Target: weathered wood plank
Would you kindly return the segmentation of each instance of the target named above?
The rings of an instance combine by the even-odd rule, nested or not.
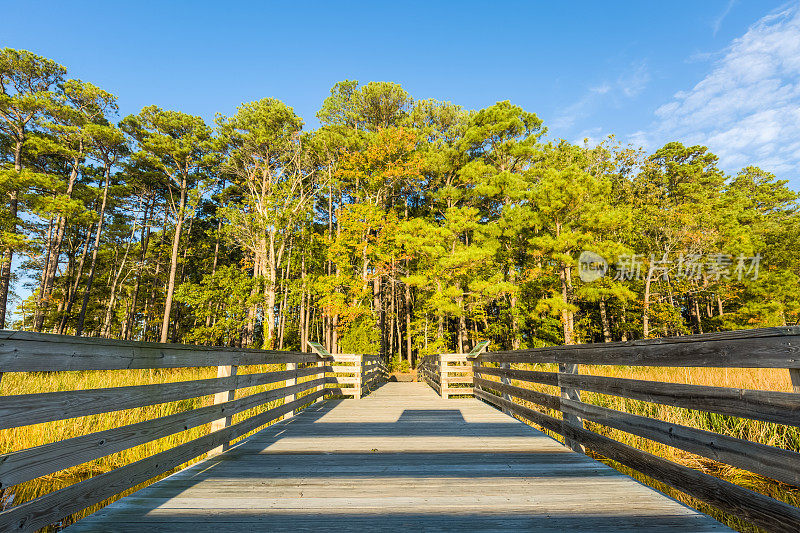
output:
[[[176,344],[164,344],[25,332],[0,330],[0,372],[107,370],[220,366],[315,362],[321,359],[316,355],[299,352],[212,347]]]
[[[649,402],[734,416],[800,427],[800,396],[793,393],[670,383],[611,377],[584,375],[566,375],[561,377],[562,381],[582,390],[590,391]]]
[[[301,393],[324,383],[322,378],[297,384],[288,388],[275,389],[246,396],[241,398],[136,423],[76,437],[6,454],[0,456],[0,488],[5,488],[137,446],[169,435],[212,422],[223,416],[229,417],[247,410],[285,397],[287,393]]]
[[[557,396],[515,386],[505,384],[501,382],[492,381],[481,378],[475,378],[475,385],[487,390],[493,389],[499,392],[508,394],[515,397],[532,402],[545,407],[556,410],[560,410],[560,398]],[[504,398],[508,401],[510,399]]]
[[[496,406],[501,409],[505,409],[514,414],[519,416],[555,433],[562,434],[562,420],[556,418],[505,399],[480,388],[476,387],[474,391],[475,397],[486,401]]]
[[[792,485],[800,485],[800,454],[792,451],[748,441],[712,432],[627,413],[564,398],[562,402],[562,411],[588,420],[677,448]]]
[[[743,518],[769,531],[795,533],[800,530],[800,509],[739,486],[656,456],[584,429],[566,426],[569,437],[578,441],[598,453],[714,506],[726,512]]]
[[[486,352],[476,358],[481,362],[542,363],[689,367],[787,368],[800,368],[800,325],[787,327],[768,328],[621,342],[562,346],[512,351]]]
[[[563,429],[567,436],[600,454],[719,508],[724,511],[742,517],[770,531],[797,531],[800,526],[800,509],[687,467],[679,465],[587,430],[573,426],[565,425]],[[560,434],[561,421],[514,403],[506,401],[496,395],[476,390],[475,395],[501,408],[506,408],[515,414],[547,429]]]
[[[214,397],[213,404],[221,404],[229,402],[235,398],[236,388],[236,380],[234,380],[234,386],[229,390],[216,393]],[[228,414],[211,422],[210,431],[214,432],[224,428],[230,426],[232,418],[232,414]],[[235,378],[238,372],[238,366],[219,366],[217,376],[220,378],[231,377]],[[222,453],[226,448],[228,444],[223,444],[209,451],[209,454],[215,454]]]
[[[0,530],[17,531],[33,531],[58,521],[64,517],[97,503],[170,470],[201,455],[211,449],[256,429],[293,409],[297,409],[314,400],[317,395],[322,395],[325,391],[318,391],[292,402],[268,410],[214,433],[209,434],[135,462],[16,506],[0,513]]]
[[[383,531],[405,531],[421,529],[472,531],[622,531],[651,532],[728,530],[719,524],[585,456],[575,454],[539,432],[473,399],[444,401],[422,383],[389,383],[361,401],[332,402],[312,407],[290,420],[266,429],[214,459],[205,461],[117,502],[73,526],[76,532],[113,530],[182,531],[273,530],[326,531],[332,527],[350,531],[371,530],[378,524]]]
[[[494,375],[522,381],[527,381],[554,386],[558,386],[558,372],[553,372],[535,371],[479,366],[474,367],[475,374],[479,374]]]
[[[283,381],[291,375],[285,371],[277,371],[251,374],[242,374],[238,376],[156,384],[83,390],[28,394],[22,395],[0,396],[0,429],[3,429],[140,407],[176,401],[213,394],[236,388],[240,389]],[[319,373],[319,368],[311,367],[297,370],[299,376],[305,377]]]
[[[559,381],[560,395],[562,403],[561,411],[562,415],[562,424],[566,426],[571,426],[579,428],[583,428],[583,422],[576,414],[563,410],[563,404],[565,400],[580,402],[580,390],[573,387],[566,383],[562,376],[571,375],[578,375],[578,364],[571,364],[559,363]],[[566,437],[566,431],[564,431],[565,439],[565,444],[574,451],[580,453],[584,453],[583,446],[578,442]]]

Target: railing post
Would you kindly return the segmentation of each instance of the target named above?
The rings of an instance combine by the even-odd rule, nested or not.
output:
[[[800,368],[791,368],[789,370],[790,376],[792,383],[793,388],[793,392],[800,393]]]
[[[235,396],[236,388],[235,385],[233,389],[216,393],[214,397],[214,405],[216,405],[234,400]],[[211,423],[210,432],[215,432],[231,425],[232,416],[226,416],[223,418],[215,420]],[[227,366],[218,366],[217,378],[228,377],[237,375],[238,366],[234,365]],[[213,449],[208,452],[208,456],[212,456],[227,450],[230,444],[226,443]]]
[[[501,384],[510,385],[511,381],[509,377],[505,376],[501,376],[500,380]],[[506,392],[502,392],[502,398],[510,403],[512,400],[511,396]],[[510,369],[510,363],[501,363],[500,366],[501,369],[508,370]],[[504,407],[502,410],[506,415],[512,415],[511,411]]]
[[[438,365],[441,395],[442,399],[449,399],[449,393],[447,389],[447,382],[446,363],[443,358],[443,354],[438,354]]]
[[[324,370],[328,363],[328,361],[323,360],[318,362],[314,364],[322,370],[320,375],[319,371],[315,376],[317,379],[318,377],[326,378],[328,373]],[[315,391],[319,391],[326,388],[327,383],[323,383],[323,384],[317,387]],[[321,402],[325,400],[325,395],[323,395],[316,399],[314,403]]]
[[[354,399],[359,399],[362,397],[363,377],[363,371],[364,367],[363,362],[363,354],[360,354],[358,358],[354,359],[356,367],[355,370],[356,382],[354,386]]]
[[[285,386],[287,387],[292,386],[297,384],[297,375],[298,363],[286,363],[286,371],[294,371],[294,377],[286,380]],[[286,396],[283,403],[289,403],[294,401],[297,397],[296,392]],[[295,412],[296,411],[292,410],[284,415],[283,420],[288,419],[294,416]]]
[[[583,445],[567,436],[566,431],[567,427],[583,429],[583,420],[577,416],[573,414],[565,412],[563,404],[560,409],[562,416],[562,430],[564,433],[564,442],[566,446],[579,453],[585,453]],[[561,374],[578,374],[578,364],[571,364],[559,363],[559,375],[558,380],[562,398],[580,402],[580,391],[574,388],[562,386],[562,379]]]

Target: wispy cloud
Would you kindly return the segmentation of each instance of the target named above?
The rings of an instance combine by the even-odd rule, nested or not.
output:
[[[713,35],[716,36],[720,28],[723,21],[727,16],[730,12],[734,5],[737,3],[736,0],[729,0],[725,8],[712,22]]]
[[[590,116],[599,107],[605,105],[619,106],[623,101],[637,96],[643,92],[650,80],[650,74],[644,61],[631,65],[629,69],[621,74],[615,79],[609,79],[597,85],[588,88],[580,99],[561,110],[550,124],[555,130],[562,130],[570,128],[579,120]]]
[[[638,131],[635,139],[646,145],[669,140],[679,140],[688,144],[704,144],[720,157],[721,166],[730,172],[746,164],[756,164],[769,171],[791,178],[799,178],[800,153],[800,5],[766,15],[729,45],[706,76],[691,89],[676,93],[673,98],[655,111],[657,119],[648,136]]]

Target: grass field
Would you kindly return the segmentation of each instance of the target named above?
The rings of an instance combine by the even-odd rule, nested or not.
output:
[[[776,424],[656,404],[584,391],[581,395],[581,400],[595,405],[719,433],[747,440],[800,452],[800,429]],[[617,366],[582,366],[579,373],[593,375],[711,386],[792,392],[788,370],[762,369],[674,368],[657,368]],[[586,427],[598,433],[653,454],[721,478],[796,506],[800,504],[800,488],[774,481],[724,464],[611,428],[585,421]],[[678,491],[648,478],[614,462],[589,453],[597,458],[683,502],[711,515],[738,531],[753,532],[760,530],[734,516],[728,515]],[[513,385],[558,395],[559,388],[512,380]],[[514,365],[513,368],[549,371],[557,371],[556,365]],[[520,403],[559,418],[561,414],[525,401]],[[551,433],[554,438],[563,439]]]

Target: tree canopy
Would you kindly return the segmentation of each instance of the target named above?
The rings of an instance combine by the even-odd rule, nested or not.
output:
[[[26,51],[7,49],[0,51],[0,191],[7,200],[0,211],[0,323],[3,327],[130,339],[305,350],[309,341],[321,341],[332,352],[372,352],[414,360],[424,354],[467,351],[479,341],[490,340],[492,349],[514,349],[564,343],[599,342],[798,323],[800,319],[799,197],[783,180],[753,165],[727,176],[707,147],[670,142],[652,153],[608,139],[594,147],[550,138],[540,117],[506,100],[475,112],[446,101],[417,100],[397,83],[345,80],[335,85],[316,113],[322,126],[309,132],[290,106],[272,97],[240,105],[231,117],[218,115],[213,125],[187,113],[148,105],[135,115],[119,118],[116,96],[88,82],[68,78],[66,67]],[[606,275],[587,279],[585,257],[592,257]]]

